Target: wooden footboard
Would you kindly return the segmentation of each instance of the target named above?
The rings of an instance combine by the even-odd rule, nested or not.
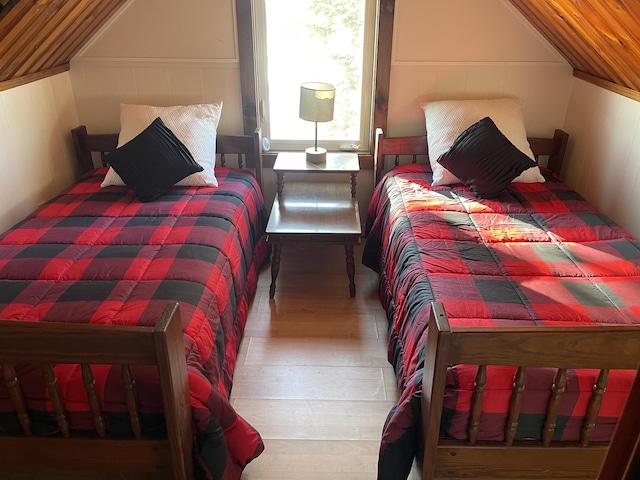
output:
[[[610,369],[637,370],[640,366],[640,326],[583,327],[487,328],[451,328],[441,303],[432,303],[427,342],[422,394],[423,447],[422,454],[422,480],[429,480],[435,477],[452,478],[596,478],[607,452],[607,444],[591,444],[590,439],[606,387]],[[440,438],[440,431],[447,367],[453,364],[479,365],[468,428],[469,440],[457,441]],[[515,376],[505,431],[506,442],[475,442],[475,436],[479,428],[486,369],[486,365],[503,365],[519,367]],[[590,399],[579,442],[552,442],[560,397],[563,393],[567,369],[584,368],[600,370]],[[548,405],[542,441],[512,441],[517,425],[526,371],[528,367],[549,367],[558,369],[554,384],[549,386],[552,392]],[[640,382],[634,384],[639,389]]]
[[[24,435],[0,435],[0,478],[107,478],[109,472],[119,472],[117,478],[165,478],[191,480],[193,435],[183,336],[178,304],[167,305],[155,327],[128,327],[82,324],[38,323],[0,320],[0,359],[4,378]],[[132,438],[112,437],[107,431],[97,397],[95,382],[91,365],[120,365],[126,392],[131,429],[134,433]],[[141,431],[137,396],[130,369],[134,365],[157,365],[161,385],[167,434],[166,438],[146,438]],[[52,367],[58,364],[80,364],[96,432],[91,436],[75,434],[69,427],[58,384]],[[14,365],[29,363],[41,366],[60,434],[43,436],[32,433],[32,422]]]

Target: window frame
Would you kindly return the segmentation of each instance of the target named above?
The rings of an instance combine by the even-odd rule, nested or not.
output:
[[[268,54],[266,41],[267,31],[266,0],[253,0],[254,30],[254,44],[256,72],[257,110],[258,124],[262,129],[263,135],[270,138],[272,148],[282,151],[295,151],[304,150],[313,139],[313,128],[308,130],[308,139],[298,139],[275,137],[272,128],[271,106],[272,100],[266,73],[268,68],[267,62]],[[374,0],[361,0],[364,5],[364,29],[361,78],[363,88],[359,89],[360,104],[359,119],[356,138],[331,139],[324,137],[321,142],[327,149],[337,151],[341,144],[352,143],[360,145],[362,150],[369,150],[371,138],[370,134],[373,117],[373,90],[375,74],[375,67],[378,2]],[[291,95],[297,95],[297,91],[292,91]]]
[[[378,127],[386,132],[390,78],[395,0],[378,0],[377,59],[374,72],[373,118],[371,124],[369,151],[359,155],[361,160],[366,159],[373,165],[372,156],[374,134]],[[257,98],[256,61],[254,49],[253,0],[236,0],[236,20],[238,44],[238,50],[244,134],[251,134],[259,124],[257,117]]]

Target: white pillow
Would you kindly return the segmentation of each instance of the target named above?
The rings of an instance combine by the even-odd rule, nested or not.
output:
[[[502,98],[498,99],[462,100],[433,101],[420,104],[425,114],[428,147],[430,163],[433,173],[433,186],[460,183],[459,179],[437,162],[441,155],[449,150],[457,137],[469,127],[485,117],[489,116],[509,141],[525,154],[535,161],[534,156],[527,139],[522,110],[522,101],[517,98]],[[533,183],[546,181],[541,174],[538,166],[526,170],[512,181],[514,182]]]
[[[118,148],[136,137],[159,116],[165,124],[186,147],[197,162],[204,170],[188,176],[175,185],[182,186],[219,186],[214,171],[216,155],[216,142],[217,130],[222,108],[222,101],[218,104],[200,104],[185,106],[175,106],[163,107],[144,105],[121,104],[121,127],[118,143]],[[112,185],[126,185],[113,169],[110,167],[100,187]]]

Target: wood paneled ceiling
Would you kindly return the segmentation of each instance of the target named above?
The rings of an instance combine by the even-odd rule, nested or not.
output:
[[[509,0],[567,60],[574,69],[575,75],[640,101],[640,2],[636,0]],[[5,89],[67,70],[71,59],[92,36],[127,0],[0,0],[0,91]]]
[[[0,0],[1,9],[0,14],[0,91],[31,81],[68,70],[70,60],[86,42],[127,0]]]
[[[567,60],[574,69],[574,75],[625,94],[624,89],[629,89],[628,95],[640,100],[640,70],[640,2],[636,0],[509,0]]]

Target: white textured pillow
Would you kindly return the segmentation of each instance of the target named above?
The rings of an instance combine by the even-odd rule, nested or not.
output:
[[[437,162],[438,158],[450,149],[456,138],[468,128],[485,117],[490,117],[505,137],[521,151],[535,161],[534,157],[527,139],[522,110],[522,101],[517,98],[501,98],[499,99],[462,100],[435,101],[420,104],[425,114],[428,147],[430,163],[433,173],[433,185],[447,185],[461,182],[457,177]],[[527,169],[512,182],[534,183],[546,181],[541,174],[538,166]]]
[[[216,155],[216,142],[217,130],[222,108],[222,101],[218,104],[200,104],[185,106],[175,106],[163,107],[144,105],[121,104],[121,127],[118,143],[118,148],[133,139],[149,126],[159,116],[165,124],[186,147],[198,164],[202,166],[204,170],[188,176],[176,184],[180,186],[218,186],[214,171]],[[110,167],[101,185],[105,187],[111,185],[126,185],[113,169]]]

